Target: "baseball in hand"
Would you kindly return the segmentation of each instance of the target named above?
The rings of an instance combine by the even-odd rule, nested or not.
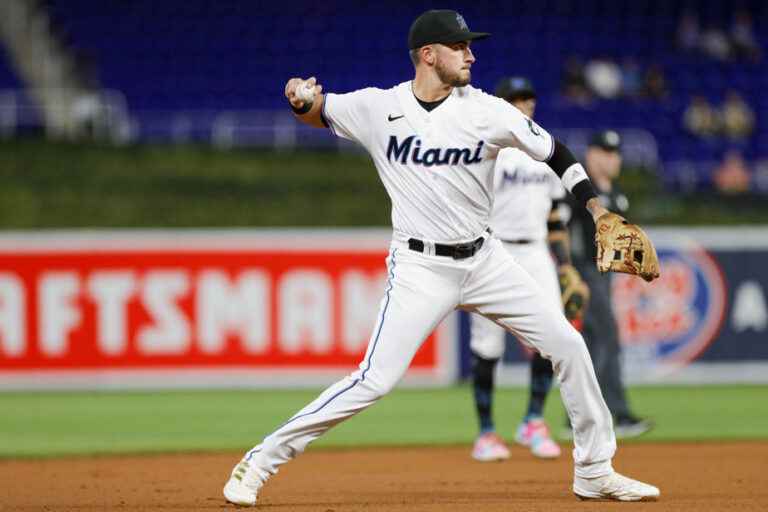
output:
[[[315,85],[310,83],[309,81],[305,81],[296,88],[295,93],[295,97],[300,100],[304,102],[310,103],[314,101],[315,95]]]

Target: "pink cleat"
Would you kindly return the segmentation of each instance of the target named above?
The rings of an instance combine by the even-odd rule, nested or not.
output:
[[[510,457],[510,452],[504,440],[495,432],[486,432],[478,437],[475,442],[472,452],[472,458],[481,462],[486,462],[506,460]]]
[[[521,423],[518,428],[515,437],[516,442],[524,446],[530,447],[531,451],[534,456],[541,458],[558,458],[561,454],[561,450],[558,444],[554,442],[550,435],[548,427],[542,418],[535,418]]]

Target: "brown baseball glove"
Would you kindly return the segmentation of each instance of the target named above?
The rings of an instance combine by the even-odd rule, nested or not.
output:
[[[581,319],[588,303],[590,296],[590,290],[576,269],[571,265],[566,264],[558,267],[558,274],[561,291],[561,296],[564,308],[564,312],[567,319],[572,320],[576,320]]]
[[[648,282],[659,277],[659,262],[655,247],[646,234],[639,226],[628,223],[622,216],[609,212],[600,216],[596,221],[597,267],[601,273],[612,271],[638,275]]]

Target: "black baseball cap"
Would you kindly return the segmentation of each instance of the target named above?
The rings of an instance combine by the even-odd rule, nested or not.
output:
[[[602,150],[620,152],[621,144],[621,139],[618,133],[613,130],[602,130],[594,133],[591,137],[588,145],[602,148]]]
[[[518,76],[513,76],[511,77],[503,77],[497,84],[495,90],[495,95],[508,101],[514,101],[520,99],[536,98],[536,93],[531,81],[526,78]]]
[[[470,31],[463,17],[457,12],[453,10],[429,10],[420,15],[412,24],[409,31],[408,40],[409,49],[416,49],[432,43],[454,43],[489,37],[489,33]]]

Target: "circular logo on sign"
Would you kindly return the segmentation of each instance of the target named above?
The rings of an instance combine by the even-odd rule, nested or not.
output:
[[[669,249],[658,251],[661,267],[661,277],[652,283],[647,283],[637,277],[621,274],[615,276],[612,283],[614,308],[622,342],[629,364],[640,362],[657,365],[661,368],[674,369],[693,361],[716,337],[722,325],[726,304],[726,285],[722,272],[713,257],[701,248],[679,250]]]

